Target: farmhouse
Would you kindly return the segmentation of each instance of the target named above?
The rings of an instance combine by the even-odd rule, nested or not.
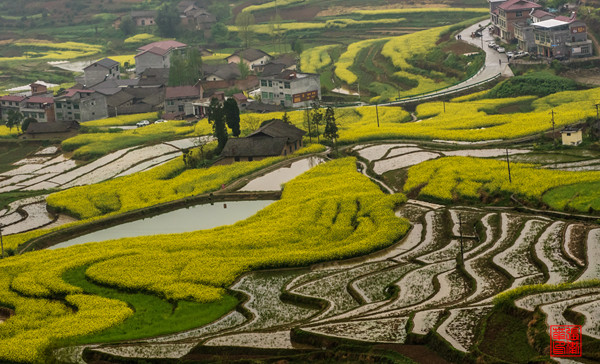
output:
[[[308,106],[310,102],[317,99],[321,100],[321,93],[320,76],[316,74],[300,73],[289,70],[284,70],[278,74],[259,77],[262,102],[266,104],[278,104],[287,107],[297,107]]]
[[[117,62],[109,58],[105,58],[96,62],[95,62],[84,68],[84,84],[87,86],[91,86],[110,79],[119,79],[120,73],[120,64]]]
[[[164,110],[165,114],[173,115],[179,117],[194,114],[194,109],[191,103],[203,97],[203,91],[201,86],[196,85],[194,86],[186,86],[166,87],[165,106]]]
[[[2,121],[7,121],[10,110],[16,111],[20,111],[21,103],[27,97],[16,95],[8,95],[0,97],[0,116]]]
[[[561,131],[562,145],[570,146],[574,146],[578,145],[582,143],[582,127],[577,127],[571,126],[567,127]]]
[[[148,68],[170,68],[170,60],[171,54],[175,51],[180,51],[186,48],[187,44],[172,40],[160,41],[151,43],[138,49],[139,53],[135,56],[136,70],[136,74],[138,75],[145,71]]]
[[[66,90],[64,94],[58,96],[54,99],[55,103],[55,110],[56,120],[61,121],[69,121],[73,120],[82,122],[104,118],[108,116],[106,98],[105,96],[98,93],[95,90],[71,88]]]
[[[221,154],[221,158],[216,164],[221,165],[226,164],[230,164],[237,161],[255,161],[274,156],[284,156],[292,153],[303,146],[302,139],[306,132],[292,125],[285,123],[279,119],[273,119],[267,122],[262,126],[246,138],[236,138],[228,140]]]
[[[515,32],[514,28],[516,23],[526,23],[530,13],[538,9],[542,9],[542,5],[530,1],[522,0],[509,0],[502,2],[490,2],[491,17],[494,29],[494,34],[500,37],[503,41],[508,42],[515,38]]]
[[[22,101],[20,109],[21,112],[25,118],[32,118],[39,122],[55,122],[55,103],[53,97],[31,96]]]
[[[153,10],[142,10],[140,11],[132,11],[131,13],[131,17],[137,26],[152,26],[156,25],[155,19],[157,15],[157,11]]]
[[[565,17],[561,16],[533,24],[535,41],[537,48],[537,53],[549,57],[584,57],[592,55],[592,41],[587,38],[587,29],[586,24],[580,21],[576,20],[574,12],[570,17]]]
[[[263,68],[273,57],[261,50],[257,49],[249,48],[249,49],[238,51],[227,57],[226,56],[227,63],[233,63],[238,64],[242,62],[246,64],[251,70],[262,71]]]

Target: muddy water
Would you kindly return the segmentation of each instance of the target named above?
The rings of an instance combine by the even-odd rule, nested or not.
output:
[[[164,234],[180,233],[213,228],[219,226],[232,224],[238,221],[246,219],[273,202],[273,200],[260,200],[258,201],[232,201],[198,205],[169,212],[148,218],[118,225],[77,237],[50,247],[47,249],[56,249],[91,242],[129,237]]]
[[[251,181],[239,191],[276,191],[281,190],[281,185],[287,182],[317,165],[324,162],[324,159],[320,157],[310,157],[294,162],[288,166],[280,168],[272,172],[266,174]]]

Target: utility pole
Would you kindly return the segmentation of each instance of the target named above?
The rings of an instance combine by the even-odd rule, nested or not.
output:
[[[510,166],[509,157],[508,149],[506,149],[506,158],[508,170],[509,183],[512,183],[511,176]]]
[[[460,243],[461,261],[461,262],[464,266],[464,254],[463,243],[462,224],[462,216],[463,215],[459,214],[459,225]]]
[[[4,251],[2,237],[2,227],[3,227],[1,223],[0,225],[0,244],[2,255],[2,260],[4,257]]]
[[[379,122],[378,106],[378,103],[376,103],[376,113],[377,123],[378,129],[380,125]]]
[[[446,111],[445,104],[445,100],[443,100],[443,110],[444,114]]]
[[[555,113],[553,109],[552,109],[551,113],[552,117],[551,123],[552,121],[552,125],[553,135],[552,133],[554,147],[556,147],[555,127],[555,119],[554,117]]]

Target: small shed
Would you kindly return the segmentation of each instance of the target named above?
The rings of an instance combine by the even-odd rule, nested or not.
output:
[[[577,127],[569,126],[561,131],[562,145],[573,146],[578,145],[582,143],[583,135],[581,127]]]

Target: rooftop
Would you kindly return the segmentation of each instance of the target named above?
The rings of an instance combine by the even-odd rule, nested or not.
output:
[[[531,24],[536,27],[543,28],[548,28],[546,29],[553,28],[559,26],[566,25],[569,23],[567,22],[555,19],[550,19],[548,20],[547,20]]]
[[[508,0],[499,6],[499,8],[505,10],[509,11],[528,10],[537,9],[542,8],[542,5],[532,2],[525,0]]]
[[[250,48],[245,50],[237,51],[227,58],[229,58],[235,55],[239,56],[244,59],[251,62],[259,59],[265,56],[270,56],[269,54],[261,50],[252,48]]]
[[[200,97],[200,89],[195,86],[178,86],[174,87],[166,87],[166,99],[189,98],[196,97]]]
[[[32,96],[28,98],[27,98],[26,102],[31,103],[49,104],[53,104],[54,103],[54,99],[51,97],[44,97],[36,96]]]
[[[159,41],[148,44],[142,47],[138,48],[138,51],[145,51],[149,50],[153,48],[160,48],[168,50],[171,49],[175,49],[184,48],[188,45],[174,40],[166,40],[164,41]]]
[[[26,97],[24,96],[12,95],[8,95],[6,96],[2,96],[1,95],[0,100],[7,101],[18,102],[23,101]]]
[[[305,131],[298,128],[290,124],[285,123],[279,119],[272,119],[264,124],[264,125],[248,136],[248,138],[256,137],[261,136],[268,136],[272,138],[285,138],[293,142],[293,141],[301,139],[306,133]]]
[[[266,136],[258,136],[260,137],[249,138],[236,138],[228,139],[226,144],[220,156],[227,157],[256,157],[277,156],[281,154],[286,144],[286,138],[274,138]]]
[[[114,67],[119,65],[119,63],[109,58],[105,58],[93,63],[83,69],[85,70],[92,67],[101,66],[107,69],[110,69]]]

